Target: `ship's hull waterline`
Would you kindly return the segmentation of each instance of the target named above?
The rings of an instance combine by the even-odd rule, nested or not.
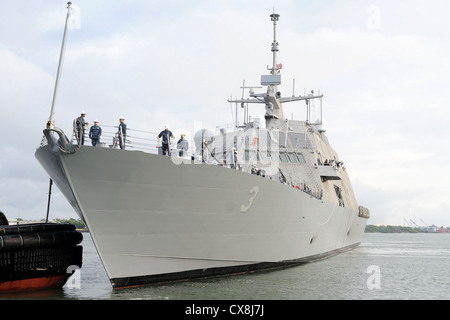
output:
[[[84,146],[73,154],[65,154],[45,144],[36,151],[36,157],[81,218],[86,222],[100,257],[114,288],[149,283],[225,274],[277,267],[314,261],[356,246],[361,242],[367,219],[359,217],[357,210],[342,207],[335,203],[315,198],[295,188],[261,177],[223,167],[203,164],[176,164],[168,157],[141,152]]]

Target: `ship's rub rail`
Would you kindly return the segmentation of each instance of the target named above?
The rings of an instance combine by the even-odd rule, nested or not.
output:
[[[370,213],[369,209],[362,206],[359,206],[359,212],[358,216],[364,218],[369,219],[370,217]]]

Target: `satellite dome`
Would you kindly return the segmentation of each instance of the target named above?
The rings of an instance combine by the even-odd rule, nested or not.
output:
[[[207,129],[201,129],[203,130],[198,130],[194,135],[194,140],[196,147],[197,148],[201,149],[202,147],[202,142],[204,139],[207,144],[212,143],[214,134],[211,130]]]

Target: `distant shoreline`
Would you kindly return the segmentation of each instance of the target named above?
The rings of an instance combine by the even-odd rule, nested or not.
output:
[[[426,230],[416,227],[399,226],[385,225],[379,225],[381,226],[373,225],[367,225],[365,231],[365,233],[448,233],[448,231],[430,231]],[[448,228],[441,228],[444,229],[448,230]]]

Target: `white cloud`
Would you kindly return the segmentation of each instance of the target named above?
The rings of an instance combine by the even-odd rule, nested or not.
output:
[[[15,53],[0,48],[0,94],[0,107],[3,119],[3,133],[0,138],[2,149],[0,156],[0,199],[1,209],[9,218],[20,217],[44,218],[46,200],[44,182],[48,179],[34,158],[35,148],[39,145],[42,135],[42,131],[49,113],[49,102],[51,90],[53,83],[51,77],[35,65],[22,58],[18,57]]]

